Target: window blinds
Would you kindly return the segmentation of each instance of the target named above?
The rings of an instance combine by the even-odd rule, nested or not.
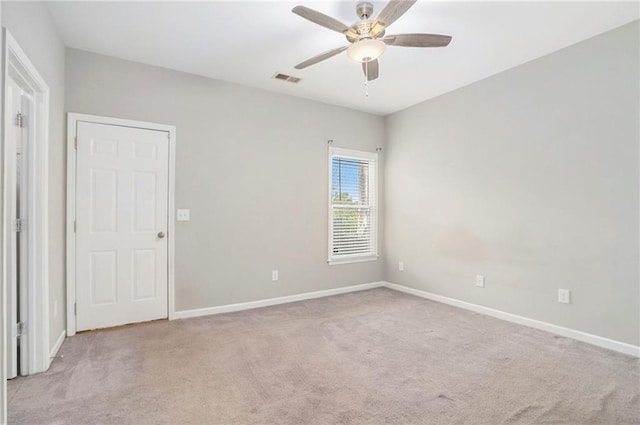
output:
[[[331,153],[330,168],[331,166],[330,221],[329,261],[334,260],[373,256],[377,255],[376,236],[376,190],[375,186],[376,166],[375,154],[353,151],[335,150]]]

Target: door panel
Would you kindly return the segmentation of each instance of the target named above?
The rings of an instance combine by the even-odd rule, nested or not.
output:
[[[117,251],[92,251],[89,266],[91,273],[90,279],[91,303],[92,306],[115,304],[118,300],[117,293]]]
[[[109,169],[91,169],[90,174],[91,186],[90,201],[91,220],[90,227],[92,233],[98,233],[105,232],[112,233],[116,232],[117,210],[117,170]]]
[[[155,250],[149,249],[139,249],[134,252],[134,300],[152,299],[156,297],[155,275],[148,273],[147,270],[156,270],[156,265]]]
[[[77,127],[76,228],[76,277],[77,331],[93,329],[164,318],[168,316],[167,297],[167,284],[168,246],[167,237],[159,237],[160,232],[166,236],[168,225],[168,133],[159,131],[112,125],[79,122]]]

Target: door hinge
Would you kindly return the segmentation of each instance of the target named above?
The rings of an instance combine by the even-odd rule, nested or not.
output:
[[[18,112],[16,116],[16,125],[21,128],[25,127],[24,126],[24,118],[21,112]]]
[[[22,219],[18,218],[14,220],[14,231],[17,233],[22,232],[23,227],[23,223]]]
[[[77,303],[74,303],[74,316],[77,316]]]
[[[18,337],[18,338],[23,336],[26,332],[26,324],[23,322],[18,322],[16,325],[16,327],[15,336]]]
[[[79,137],[75,136],[74,141],[74,149],[77,150],[78,144],[78,138]]]
[[[74,227],[74,233],[78,232],[77,231],[77,223],[74,219],[73,229]]]

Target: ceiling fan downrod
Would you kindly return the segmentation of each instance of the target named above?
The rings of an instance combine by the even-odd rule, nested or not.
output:
[[[356,13],[358,17],[362,20],[366,20],[370,18],[372,16],[373,10],[373,6],[371,3],[367,2],[362,2],[357,5],[356,9]]]

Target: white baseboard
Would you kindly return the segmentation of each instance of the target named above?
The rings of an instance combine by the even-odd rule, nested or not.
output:
[[[57,354],[63,343],[66,337],[66,332],[67,331],[63,330],[49,354],[49,367],[50,365]]]
[[[385,282],[380,281],[332,289],[274,298],[248,302],[232,304],[206,308],[180,311],[175,312],[173,319],[183,319],[245,310],[281,304],[324,297],[352,292],[360,291],[384,286]]]
[[[384,286],[391,289],[439,302],[461,308],[494,317],[507,321],[549,332],[555,334],[591,344],[597,346],[637,357],[640,357],[640,346],[637,346],[572,329],[536,320],[471,303],[412,288],[388,282],[384,282]]]

